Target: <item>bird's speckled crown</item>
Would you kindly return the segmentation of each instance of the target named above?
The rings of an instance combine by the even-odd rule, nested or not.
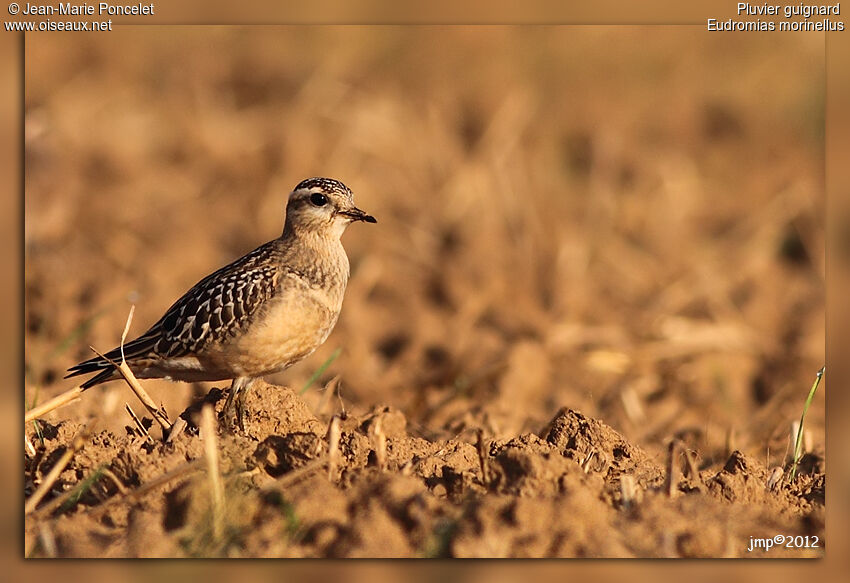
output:
[[[333,179],[321,177],[314,177],[303,180],[296,186],[294,190],[318,188],[326,192],[333,192],[349,196],[353,196],[351,190],[341,182]]]

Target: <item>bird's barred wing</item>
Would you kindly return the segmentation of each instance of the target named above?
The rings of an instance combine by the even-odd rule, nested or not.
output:
[[[152,329],[158,329],[159,339],[152,350],[159,357],[177,357],[198,352],[208,345],[226,340],[248,326],[259,309],[274,294],[278,279],[278,269],[273,265],[260,264],[251,266],[244,265],[214,273],[200,282],[175,303]]]
[[[248,326],[265,301],[274,296],[280,275],[279,263],[274,260],[274,247],[271,241],[201,280],[173,304],[160,319],[147,332],[124,346],[123,354],[127,361],[151,359],[172,358],[194,354],[212,344],[226,340]],[[96,357],[71,367],[67,377],[101,371],[101,375],[87,382],[106,379],[109,375],[104,372],[113,368],[109,360],[120,361],[122,353],[119,347],[106,353],[106,358]]]

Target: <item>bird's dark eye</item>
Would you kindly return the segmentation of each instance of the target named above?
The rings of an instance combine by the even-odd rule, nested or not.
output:
[[[316,206],[324,206],[328,201],[327,197],[323,194],[319,193],[313,193],[310,198],[312,204]]]

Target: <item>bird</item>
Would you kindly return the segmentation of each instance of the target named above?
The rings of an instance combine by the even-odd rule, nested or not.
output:
[[[376,223],[377,219],[355,206],[352,191],[339,180],[314,176],[298,183],[288,197],[282,234],[200,280],[170,306],[158,321],[139,337],[119,347],[70,367],[66,377],[97,373],[80,385],[82,390],[122,377],[114,364],[124,359],[137,378],[159,378],[189,382],[232,380],[223,416],[237,403],[237,422],[241,427],[245,392],[256,379],[285,369],[309,356],[325,341],[337,322],[349,276],[349,260],[340,240],[343,233],[352,222]]]

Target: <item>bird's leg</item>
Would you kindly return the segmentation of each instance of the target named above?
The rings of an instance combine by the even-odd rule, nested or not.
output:
[[[222,413],[222,419],[228,421],[235,402],[236,406],[236,420],[240,430],[244,430],[243,423],[245,394],[247,389],[254,380],[247,377],[238,377],[233,380],[231,386],[229,394]]]
[[[236,398],[236,418],[239,429],[244,432],[244,423],[243,423],[245,408],[245,403],[248,392],[255,379],[251,378],[252,379],[245,379],[239,392]]]
[[[233,379],[230,389],[229,394],[224,407],[222,411],[222,416],[226,416],[232,408],[236,395],[239,391],[245,379],[242,377],[238,377]]]

